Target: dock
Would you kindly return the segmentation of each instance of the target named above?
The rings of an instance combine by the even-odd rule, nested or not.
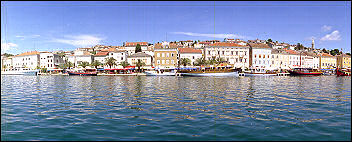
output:
[[[277,73],[277,76],[287,76],[291,73]]]

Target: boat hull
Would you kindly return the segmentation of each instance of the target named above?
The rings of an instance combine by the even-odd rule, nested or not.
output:
[[[339,76],[351,76],[351,72],[345,72],[338,69],[336,71],[336,75]]]
[[[322,72],[302,72],[289,70],[290,75],[321,75],[324,73]]]
[[[176,74],[177,73],[168,72],[158,73],[154,72],[150,72],[146,71],[145,74],[148,76],[175,76]]]
[[[1,75],[34,75],[35,76],[36,74],[37,76],[39,71],[7,71],[5,72],[1,72]]]
[[[265,73],[245,73],[245,76],[275,76],[278,74],[275,73],[271,74]]]
[[[182,76],[195,76],[199,77],[210,76],[239,76],[238,72],[226,72],[222,73],[181,73]]]
[[[73,75],[74,77],[74,75],[85,76],[97,76],[97,73],[84,73],[72,72],[68,72],[69,75]]]

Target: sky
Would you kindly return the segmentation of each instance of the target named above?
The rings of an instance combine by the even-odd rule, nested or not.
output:
[[[29,2],[1,1],[1,53],[19,54],[28,51],[54,51],[61,50],[68,51],[83,47],[90,47],[97,44],[118,46],[122,46],[123,42],[146,42],[153,43],[165,41],[196,40],[222,40],[226,38],[238,38],[246,41],[256,39],[270,40],[292,44],[300,43],[307,47],[311,46],[312,39],[315,39],[315,48],[338,49],[342,48],[344,52],[351,52],[351,1],[334,1],[311,2],[307,1],[285,2],[276,2],[264,1],[260,2],[240,1],[225,1],[221,2],[207,1],[157,1],[149,2],[137,1],[133,2],[121,1],[96,2],[92,1],[75,1],[49,2],[41,1]]]

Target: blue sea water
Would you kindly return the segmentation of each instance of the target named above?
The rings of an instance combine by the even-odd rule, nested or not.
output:
[[[322,76],[304,77],[279,76],[263,77],[182,77],[120,76],[1,76],[1,140],[118,140],[330,140],[351,140],[351,77]]]

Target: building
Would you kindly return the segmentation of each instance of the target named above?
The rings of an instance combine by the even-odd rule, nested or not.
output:
[[[47,68],[48,70],[53,69],[57,69],[62,64],[64,64],[64,60],[62,56],[61,58],[58,54],[56,54],[49,52],[40,52],[40,67],[43,68]]]
[[[30,51],[28,52],[22,53],[13,57],[12,59],[13,67],[16,68],[26,67],[27,68],[36,69],[40,64],[40,56],[38,51]]]
[[[294,50],[286,50],[286,51],[289,55],[289,67],[291,68],[295,68],[300,67],[301,60],[300,59],[300,53]]]
[[[154,66],[158,68],[173,68],[177,66],[178,66],[178,53],[177,48],[157,48],[155,49],[154,50]]]
[[[341,54],[343,55],[339,55],[335,56],[337,57],[337,67],[340,68],[351,68],[351,56],[346,54]]]
[[[266,42],[266,40],[261,40],[258,39],[254,40],[248,40],[248,43],[260,43],[265,44]]]
[[[195,44],[194,43],[194,48],[203,48],[208,46],[212,43],[210,42],[199,42]]]
[[[194,65],[194,62],[197,60],[195,59],[202,58],[202,50],[190,48],[178,48],[179,53],[178,56],[179,54],[179,59],[186,58],[190,59],[191,63],[189,64]]]
[[[113,66],[113,68],[115,68],[121,64],[121,62],[126,61],[127,61],[128,53],[128,51],[122,50],[116,50],[118,51],[110,52],[108,53],[107,58],[111,58],[111,57],[115,59],[116,66]],[[103,67],[107,67],[106,68],[110,66],[106,65]],[[104,62],[105,64],[105,61]]]
[[[283,50],[273,49],[272,48],[271,57],[271,63],[270,68],[272,68],[276,70],[277,69],[289,69],[289,54]]]
[[[106,59],[108,56],[109,52],[99,52],[97,53],[93,56],[93,60],[96,61],[98,61],[103,64],[105,63]]]
[[[12,58],[15,56],[5,57],[7,56],[2,56],[1,63],[1,68],[4,69],[9,68],[13,68],[13,63],[12,60],[13,62]]]
[[[135,52],[136,46],[139,44],[141,46],[141,50],[144,51],[148,49],[148,42],[125,42],[122,48],[120,49],[123,49],[127,51],[128,55],[134,54]]]
[[[132,66],[136,66],[136,64],[138,61],[139,60],[143,61],[145,64],[146,65],[141,68],[146,69],[151,69],[152,67],[152,56],[151,56],[147,54],[142,52],[138,52],[138,53],[133,54],[127,57],[127,62]]]
[[[92,54],[86,51],[76,51],[75,50],[74,55],[68,56],[68,61],[72,62],[74,65],[74,67],[79,67],[79,65],[83,62],[88,62],[89,64],[92,63],[93,59],[94,61],[93,55],[90,55]]]
[[[245,46],[234,43],[217,42],[212,44],[207,47],[204,48],[204,56],[206,60],[209,60],[219,58],[223,58],[229,64],[235,67],[241,68],[244,67],[249,67],[249,59],[250,61],[249,54],[249,46]]]
[[[250,62],[249,66],[253,68],[265,68],[270,69],[271,62],[271,49],[267,44],[259,43],[248,43],[248,44],[250,47]]]
[[[336,68],[337,66],[337,62],[336,57],[326,53],[321,53],[320,55],[319,64],[319,68],[322,69],[329,69]]]

